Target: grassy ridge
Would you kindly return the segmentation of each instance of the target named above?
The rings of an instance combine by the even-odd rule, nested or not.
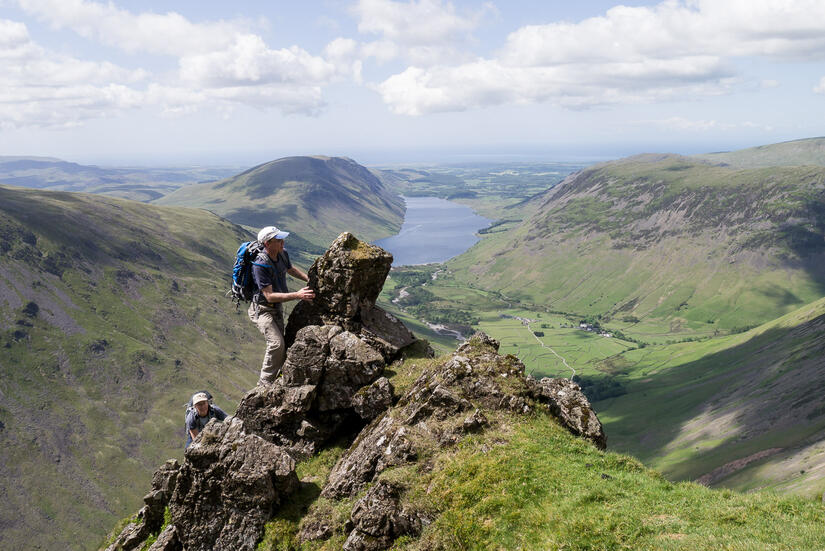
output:
[[[212,214],[191,209],[160,207],[99,196],[0,187],[0,351],[0,489],[6,505],[0,509],[0,548],[92,549],[118,519],[136,510],[154,469],[168,457],[182,457],[184,404],[194,390],[207,387],[230,413],[242,394],[256,382],[261,346],[255,327],[223,296],[228,284],[228,274],[237,243],[250,237],[244,230]]]
[[[728,490],[716,491],[691,483],[671,483],[626,455],[599,451],[587,442],[570,435],[553,420],[543,415],[495,414],[494,429],[467,437],[456,446],[436,449],[421,462],[427,466],[410,465],[389,469],[380,476],[408,487],[401,504],[428,513],[435,520],[426,526],[420,538],[400,538],[392,548],[402,550],[443,549],[708,550],[792,550],[819,549],[825,546],[825,534],[820,527],[825,520],[825,509],[820,502],[763,493],[744,495]],[[324,518],[343,523],[356,498],[338,503],[318,497],[330,469],[345,447],[339,445],[298,466],[303,488],[276,514],[258,548],[264,551],[290,549],[331,551],[342,547],[346,534],[336,533],[327,541],[298,544],[295,538],[304,518]],[[398,367],[391,378],[397,388],[405,388],[425,366],[438,362],[417,359]]]
[[[728,152],[720,152],[694,156],[715,163],[722,163],[741,168],[748,168],[778,166],[795,166],[806,165],[825,166],[825,138],[819,137],[791,141]]]

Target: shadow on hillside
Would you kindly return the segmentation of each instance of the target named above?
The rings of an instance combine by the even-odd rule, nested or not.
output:
[[[680,459],[668,463],[665,474],[673,479],[694,479],[729,462],[772,447],[791,448],[802,445],[825,420],[825,317],[820,316],[794,327],[771,329],[738,345],[662,371],[652,377],[628,384],[628,394],[596,405],[596,410],[604,409],[616,421],[607,422],[605,428],[611,450],[631,453],[648,462],[672,454]],[[708,346],[706,341],[689,346]]]

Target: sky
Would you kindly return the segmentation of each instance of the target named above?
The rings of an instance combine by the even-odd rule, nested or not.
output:
[[[253,165],[289,155],[342,155],[372,165],[476,161],[576,161],[615,158],[642,152],[694,153],[727,150],[825,135],[825,3],[821,0],[667,0],[663,2],[566,1],[322,0],[313,2],[253,1],[0,0],[0,155],[37,155],[99,165]]]

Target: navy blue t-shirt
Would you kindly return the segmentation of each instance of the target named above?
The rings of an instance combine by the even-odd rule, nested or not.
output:
[[[264,250],[255,258],[252,268],[253,277],[257,286],[258,290],[254,298],[255,302],[263,303],[267,303],[266,299],[261,295],[261,290],[271,284],[274,292],[285,293],[289,292],[286,280],[286,272],[292,267],[287,250],[279,252],[274,262]],[[263,263],[266,267],[258,265]]]

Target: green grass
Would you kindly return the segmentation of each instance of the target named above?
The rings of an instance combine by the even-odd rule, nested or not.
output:
[[[505,444],[493,447],[488,453],[478,453],[482,437],[465,442],[455,454],[445,454],[429,478],[417,487],[419,493],[411,498],[431,503],[441,515],[425,532],[423,541],[442,542],[446,549],[654,549],[817,549],[825,545],[825,533],[820,529],[825,516],[822,504],[797,498],[782,498],[769,494],[744,495],[729,491],[715,491],[690,483],[672,484],[628,456],[599,452],[585,442],[576,440],[539,416],[515,427],[512,433],[497,435]]]

